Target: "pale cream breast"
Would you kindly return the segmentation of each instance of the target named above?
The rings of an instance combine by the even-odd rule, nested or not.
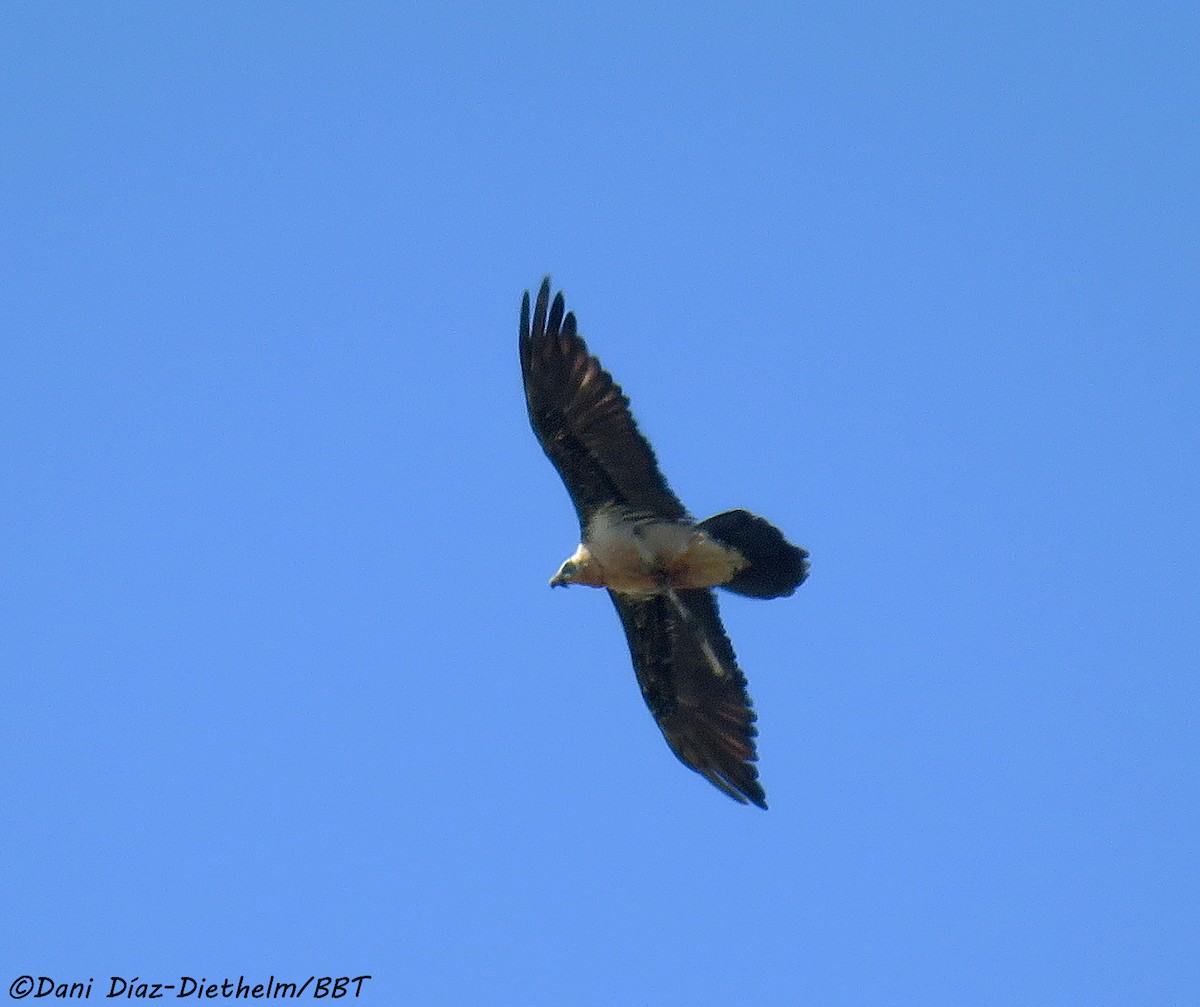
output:
[[[598,512],[587,527],[586,550],[592,563],[600,568],[592,574],[606,586],[619,591],[656,593],[668,587],[683,589],[712,587],[726,582],[746,566],[746,560],[736,551],[722,546],[694,525],[680,522],[628,517],[618,509],[610,508]]]

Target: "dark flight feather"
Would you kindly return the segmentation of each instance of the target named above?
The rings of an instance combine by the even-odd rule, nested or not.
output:
[[[561,291],[550,304],[550,277],[545,278],[539,290],[531,322],[529,293],[522,302],[519,344],[527,406],[532,427],[544,451],[560,475],[574,503],[582,529],[596,511],[607,504],[619,504],[669,519],[681,519],[688,515],[659,470],[653,451],[638,429],[629,410],[628,399],[577,334],[575,315],[566,311]]]

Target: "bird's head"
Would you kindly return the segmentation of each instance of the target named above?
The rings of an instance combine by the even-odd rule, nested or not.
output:
[[[577,583],[593,586],[598,586],[602,581],[598,578],[599,570],[586,546],[580,545],[574,554],[563,563],[556,574],[549,581],[550,587],[566,586]]]

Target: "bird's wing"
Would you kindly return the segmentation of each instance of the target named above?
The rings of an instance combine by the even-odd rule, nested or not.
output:
[[[693,769],[734,800],[766,808],[765,793],[757,778],[754,716],[744,677],[719,617],[715,595],[711,590],[683,590],[642,597],[610,593],[623,624],[641,691],[669,746],[684,764]]]
[[[530,320],[530,294],[526,292],[522,304],[519,343],[521,364],[529,416],[535,434],[562,479],[574,503],[582,528],[599,508],[614,503],[674,520],[685,517],[687,513],[662,476],[650,445],[640,433],[629,410],[628,399],[577,334],[574,313],[565,313],[564,298],[560,291],[550,305],[550,277],[544,279]]]

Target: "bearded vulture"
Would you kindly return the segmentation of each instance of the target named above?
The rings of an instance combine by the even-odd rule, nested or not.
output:
[[[541,446],[560,475],[576,508],[582,543],[550,580],[551,587],[575,584],[606,588],[621,620],[643,697],[673,753],[732,799],[766,808],[765,792],[757,777],[754,716],[744,677],[719,617],[714,586],[757,599],[789,596],[808,576],[808,552],[789,543],[775,526],[744,510],[731,510],[699,522],[693,520],[660,473],[654,453],[632,419],[628,399],[577,334],[575,314],[566,312],[561,291],[550,304],[550,277],[542,282],[531,317],[529,291],[524,294],[520,316],[519,349],[529,419]]]

